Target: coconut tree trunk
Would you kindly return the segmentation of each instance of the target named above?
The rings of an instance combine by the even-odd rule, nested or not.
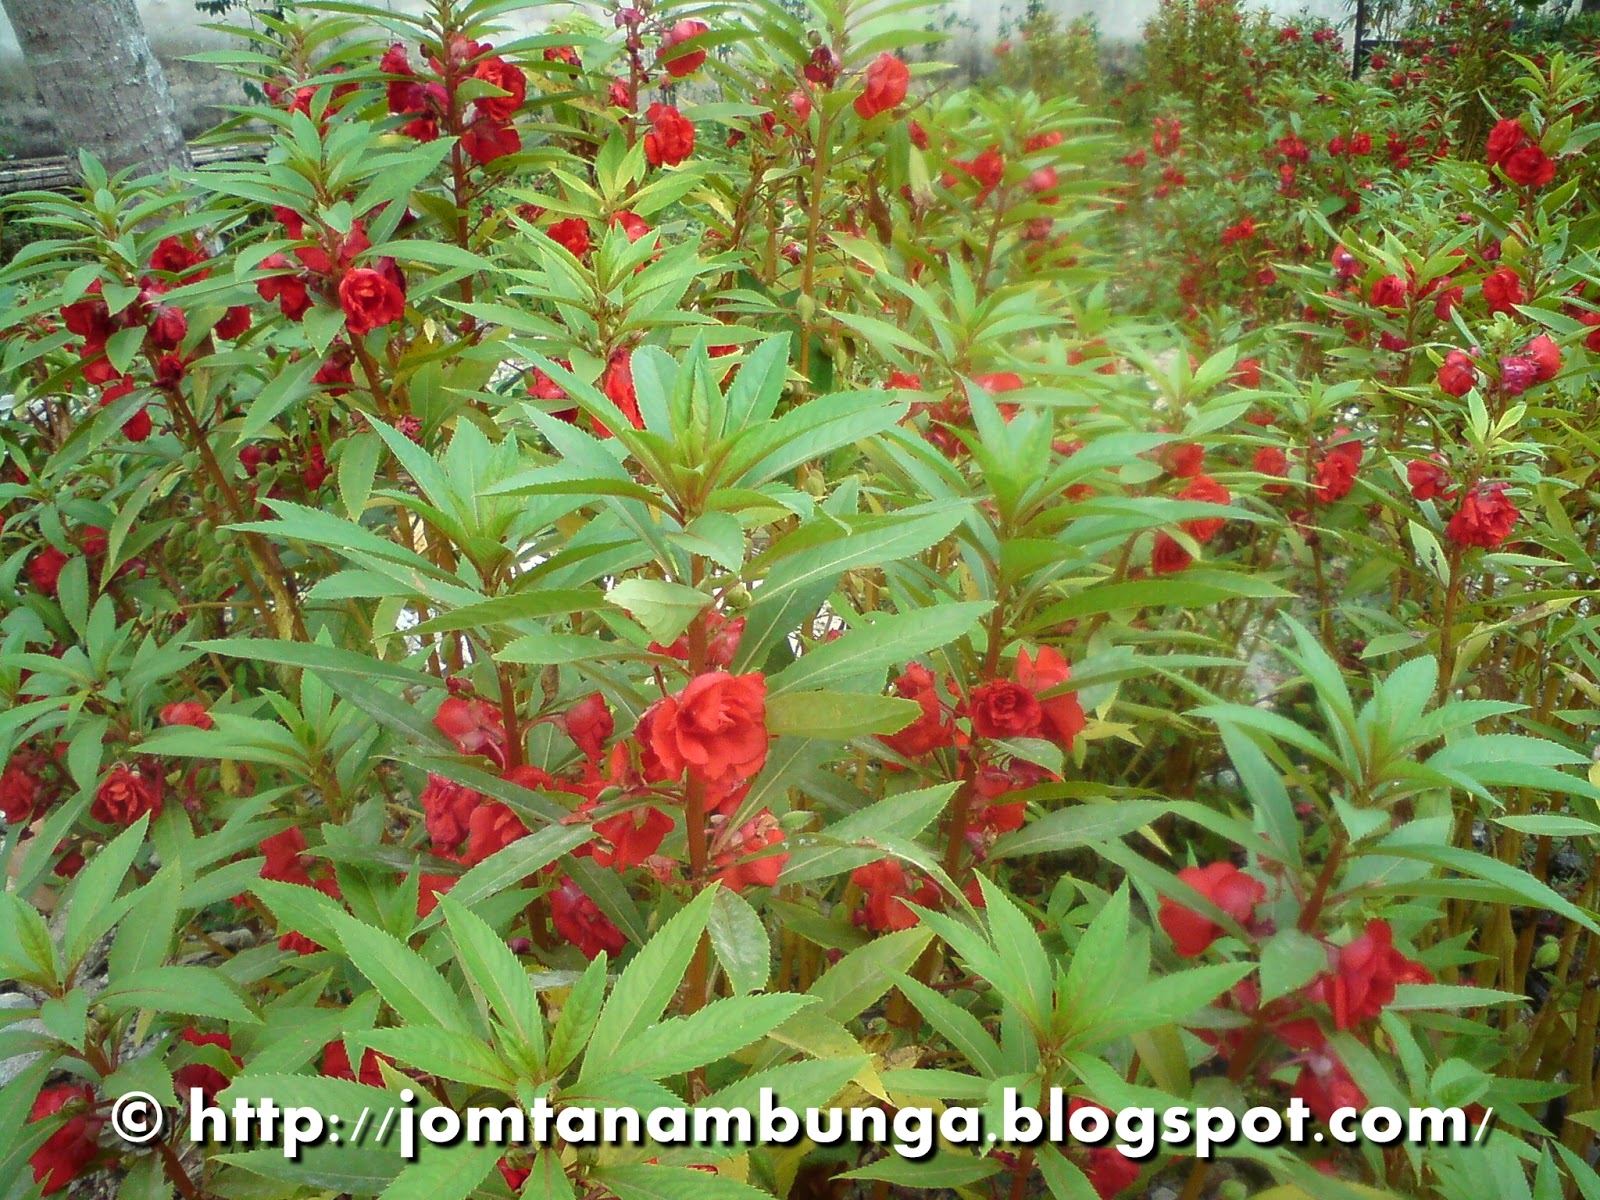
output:
[[[189,164],[189,155],[164,72],[154,55],[134,0],[0,0],[17,36],[33,81],[68,152],[88,150],[113,171],[132,166],[153,172]]]

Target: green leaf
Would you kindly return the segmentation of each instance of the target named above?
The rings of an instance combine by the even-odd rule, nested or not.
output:
[[[352,521],[359,521],[364,511],[372,490],[377,468],[384,445],[374,433],[367,431],[345,437],[341,444],[338,477],[338,489],[348,515]]]
[[[1161,801],[1134,799],[1104,804],[1084,804],[1054,811],[1016,831],[1000,836],[991,852],[991,858],[1033,855],[1098,844],[1117,839],[1150,823],[1166,810],[1167,805]]]
[[[381,1193],[381,1200],[465,1200],[494,1172],[496,1163],[506,1148],[492,1143],[480,1146],[459,1142],[448,1147],[423,1143],[417,1161],[407,1165]]]
[[[712,603],[712,598],[698,589],[662,581],[636,578],[621,581],[604,595],[607,602],[628,612],[650,635],[653,640],[663,645],[669,645],[685,632],[694,619]]]
[[[119,980],[98,995],[96,1002],[117,1015],[144,1008],[161,1013],[215,1018],[220,1020],[256,1023],[258,1019],[229,987],[223,975],[214,969],[195,966],[160,966],[136,972]]]
[[[1502,886],[1536,907],[1550,909],[1600,936],[1600,927],[1589,912],[1581,909],[1527,872],[1490,857],[1450,845],[1430,844],[1409,844],[1396,838],[1406,831],[1403,827],[1378,842],[1374,852],[1421,861]]]
[[[978,1157],[937,1148],[930,1157],[922,1160],[911,1160],[896,1153],[888,1155],[869,1165],[843,1173],[837,1178],[880,1181],[918,1189],[955,1189],[967,1187],[1002,1170],[1002,1163],[992,1158]]]
[[[835,641],[810,647],[801,658],[768,680],[768,700],[791,691],[814,689],[903,667],[906,662],[951,643],[965,634],[993,608],[992,601],[936,605],[909,613],[878,616],[872,623],[853,628]]]
[[[544,1019],[534,991],[520,962],[490,925],[447,893],[440,900],[451,944],[469,984],[486,1002],[490,1011],[522,1048],[542,1060],[545,1041]]]
[[[431,964],[399,940],[386,932],[365,924],[342,912],[329,914],[344,950],[358,970],[371,982],[385,1002],[403,1020],[414,1025],[435,1026],[457,1030],[472,1028],[450,987]]]
[[[1525,1002],[1527,998],[1517,993],[1464,985],[1420,984],[1401,984],[1396,987],[1394,1001],[1388,1006],[1391,1011],[1410,1011],[1472,1008]]]
[[[737,996],[764,989],[768,983],[771,967],[771,939],[760,915],[738,893],[726,888],[718,888],[706,929],[714,952]]]
[[[616,1071],[619,1066],[631,1070],[631,1063],[612,1061],[618,1048],[658,1021],[682,982],[708,922],[717,887],[707,888],[655,932],[621,975],[596,1020],[580,1079],[587,1080]]]
[[[590,1177],[609,1188],[621,1200],[773,1200],[769,1193],[721,1174],[714,1174],[685,1167],[645,1164],[596,1167]]]
[[[133,900],[119,926],[109,954],[109,973],[111,978],[120,979],[135,972],[160,965],[170,950],[177,925],[183,882],[182,870],[177,862],[169,862],[162,867],[151,880],[133,893]]]
[[[895,733],[918,719],[923,711],[915,700],[867,694],[820,691],[804,691],[769,697],[766,706],[767,728],[773,735],[844,740],[862,736]]]
[[[841,1022],[849,1021],[877,1002],[920,957],[933,938],[932,930],[919,924],[911,928],[885,934],[848,953],[814,982],[808,993],[822,1002],[821,1012]]]
[[[752,670],[764,662],[775,645],[814,616],[843,573],[861,566],[880,567],[926,550],[952,532],[966,515],[965,505],[912,515],[858,519],[849,535],[799,549],[776,561],[757,592],[757,600],[746,613],[747,624],[730,670],[736,673]],[[784,550],[792,535],[775,545],[773,553]]]
[[[121,909],[115,902],[117,894],[134,860],[142,848],[148,830],[149,818],[142,816],[107,845],[91,857],[74,881],[63,939],[63,950],[69,966],[76,966],[98,938],[111,928],[121,914]]]
[[[692,1014],[649,1025],[617,1046],[612,1061],[626,1066],[626,1073],[654,1080],[677,1075],[720,1060],[761,1039],[799,1011],[815,1003],[811,997],[786,993],[767,995],[743,995],[717,1000]]]
[[[886,839],[913,839],[938,817],[959,785],[955,781],[881,800],[838,821],[816,836],[793,839],[796,843],[780,877],[780,884],[788,885],[847,872],[887,856],[880,843]]]
[[[1307,984],[1318,974],[1328,969],[1328,952],[1323,943],[1298,929],[1288,927],[1273,935],[1261,949],[1260,960],[1261,1002],[1265,1004],[1289,994]]]
[[[507,1090],[513,1089],[515,1076],[478,1036],[452,1029],[418,1025],[406,1027],[375,1030],[352,1036],[352,1040],[429,1074],[477,1086]]]
[[[553,824],[511,843],[468,870],[456,883],[449,894],[460,906],[469,907],[501,892],[535,873],[577,847],[593,839],[593,831],[586,825],[557,825]],[[425,930],[443,918],[437,909],[419,926]]]

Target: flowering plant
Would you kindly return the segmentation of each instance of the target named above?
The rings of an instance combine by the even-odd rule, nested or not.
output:
[[[1103,1199],[1160,1182],[1200,1195],[1479,1197],[1487,1169],[1506,1195],[1598,1194],[1585,1121],[1593,1096],[1593,878],[1557,874],[1599,831],[1585,732],[1594,722],[1585,379],[1597,323],[1588,285],[1590,70],[1559,54],[1519,76],[1520,105],[1462,159],[1454,125],[1369,81],[1346,90],[1361,118],[1291,119],[1288,73],[1333,58],[1319,39],[1203,5],[1204,53],[1279,106],[1201,142],[1169,39],[1152,76],[1159,122],[1129,134],[1028,76],[962,90],[902,52],[929,39],[903,3],[628,5],[519,38],[499,0],[435,0],[416,18],[344,1],[264,20],[230,62],[265,97],[232,132],[260,153],[167,182],[108,177],[86,156],[80,193],[22,198],[38,239],[5,269],[0,762],[0,967],[21,1000],[0,1030],[0,1161],[25,1195],[113,1177],[130,1193],[255,1198],[319,1195],[750,1198],[846,1185]],[[423,1091],[441,1106],[748,1108],[769,1087],[793,1107],[974,1107],[995,1118],[1008,1087],[1074,1114],[1198,1104],[1451,1105],[1503,1123],[1477,1147],[1231,1147],[1222,1160],[1063,1145],[944,1144],[926,1161],[812,1141],[433,1146],[414,1162],[388,1143],[239,1148],[164,1135],[137,1147],[109,1132],[113,1102],[138,1091],[169,1111],[269,1097],[347,1119]],[[1208,260],[1150,254],[1112,210],[1164,185],[1210,213]],[[1158,328],[1112,269],[1142,253],[1195,277]],[[1542,1145],[1541,1106],[1572,1091],[1571,1118]]]

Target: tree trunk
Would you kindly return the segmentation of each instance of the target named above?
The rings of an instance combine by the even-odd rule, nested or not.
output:
[[[0,0],[17,36],[35,85],[68,152],[88,150],[113,172],[129,166],[154,172],[191,163],[163,69],[154,55],[134,0]]]

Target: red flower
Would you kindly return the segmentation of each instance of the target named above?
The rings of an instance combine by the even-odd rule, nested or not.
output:
[[[1058,651],[1046,645],[1040,649],[1037,659],[1033,659],[1025,647],[1019,651],[1015,672],[1017,682],[1032,693],[1042,712],[1041,735],[1070,751],[1076,736],[1085,728],[1086,720],[1075,691],[1047,697],[1043,694],[1053,691],[1070,680],[1070,666]]]
[[[289,320],[299,322],[313,305],[304,279],[297,274],[279,274],[257,280],[257,290],[264,301],[278,303],[281,311]],[[263,269],[279,271],[294,271],[294,266],[287,257],[280,253],[276,253],[261,262]]]
[[[601,380],[601,387],[605,394],[622,412],[634,429],[644,429],[644,422],[638,403],[631,368],[631,352],[625,349],[613,351]],[[613,436],[612,431],[599,421],[592,419],[593,427],[598,435],[605,438]]]
[[[670,777],[677,777],[686,769],[704,783],[725,783],[754,777],[765,764],[768,748],[765,707],[766,681],[760,672],[735,676],[720,670],[696,676],[678,695],[663,698],[650,709],[649,745]]]
[[[1345,498],[1353,488],[1357,473],[1365,451],[1360,441],[1352,440],[1342,442],[1328,449],[1318,462],[1314,474],[1316,497],[1326,504]]]
[[[1478,382],[1478,373],[1472,357],[1462,350],[1452,349],[1447,354],[1437,373],[1436,382],[1440,389],[1451,396],[1459,397],[1466,395]]]
[[[657,56],[657,63],[672,78],[681,79],[697,71],[704,63],[708,53],[703,47],[679,49],[682,44],[698,38],[709,32],[709,27],[705,22],[692,19],[681,19],[673,24],[667,32]]]
[[[454,856],[459,846],[467,837],[471,815],[485,800],[480,793],[431,772],[427,784],[418,799],[424,814],[425,828],[436,852],[447,857]]]
[[[159,243],[150,260],[150,269],[173,274],[181,274],[207,261],[207,255],[199,248],[179,237],[172,236],[164,239]]]
[[[1221,236],[1221,242],[1223,246],[1229,246],[1253,238],[1256,232],[1256,225],[1253,217],[1247,216],[1237,223],[1225,229]]]
[[[1242,925],[1249,927],[1257,905],[1266,899],[1266,889],[1260,882],[1227,862],[1216,862],[1203,867],[1186,868],[1178,873],[1178,877]],[[1179,955],[1187,958],[1201,955],[1224,931],[1220,925],[1169,897],[1162,896],[1158,917],[1160,924],[1172,939]]]
[[[1451,313],[1464,301],[1465,288],[1457,284],[1446,289],[1439,294],[1434,303],[1434,311],[1437,318],[1442,321],[1448,320]]]
[[[1519,119],[1501,119],[1492,129],[1487,139],[1486,158],[1490,167],[1503,166],[1513,153],[1527,145],[1529,141],[1528,134]]]
[[[1099,1200],[1110,1200],[1136,1182],[1141,1172],[1140,1164],[1123,1153],[1113,1145],[1095,1146],[1088,1151],[1086,1175]],[[1068,1117],[1082,1108],[1096,1108],[1110,1116],[1110,1112],[1099,1105],[1073,1096],[1067,1103]]]
[[[149,326],[152,344],[158,348],[166,350],[175,350],[181,345],[188,333],[188,324],[187,317],[180,309],[167,305],[160,305],[153,312]]]
[[[599,909],[592,899],[583,892],[571,877],[563,877],[559,886],[549,894],[552,919],[554,929],[588,959],[594,959],[603,951],[614,957],[627,944],[624,935]]]
[[[65,1109],[73,1110],[64,1122],[29,1158],[35,1181],[46,1195],[61,1191],[77,1177],[98,1153],[98,1136],[105,1119],[93,1113],[94,1097],[92,1090],[87,1086],[63,1084],[41,1090],[30,1109],[29,1122],[55,1117]]]
[[[434,725],[452,741],[462,754],[483,754],[503,769],[506,761],[505,747],[506,737],[500,710],[482,700],[469,700],[453,696],[443,701],[434,719]]]
[[[213,328],[213,335],[222,340],[236,340],[251,328],[253,317],[251,310],[248,306],[233,306],[228,309],[224,316]]]
[[[1517,272],[1509,266],[1497,268],[1482,281],[1483,294],[1490,313],[1511,312],[1514,306],[1526,303],[1527,296]]]
[[[369,1087],[380,1088],[385,1087],[380,1062],[393,1065],[394,1060],[369,1048],[362,1056],[359,1080],[354,1071],[346,1048],[342,1040],[336,1040],[325,1044],[320,1070],[323,1076],[357,1082]]]
[[[163,724],[169,726],[190,726],[205,730],[213,729],[214,721],[204,705],[194,700],[166,705],[161,711],[160,718]]]
[[[471,159],[480,165],[486,165],[520,151],[522,147],[521,135],[509,122],[483,118],[478,120],[465,131],[461,138],[461,146]]]
[[[1561,350],[1548,335],[1541,334],[1531,340],[1524,350],[1524,355],[1534,361],[1537,367],[1536,382],[1547,382],[1559,375],[1563,362]]]
[[[531,1168],[511,1166],[505,1158],[500,1158],[497,1163],[497,1167],[508,1186],[514,1193],[519,1193],[531,1175]]]
[[[774,887],[790,855],[784,853],[767,855],[757,858],[752,857],[772,848],[784,840],[783,830],[769,810],[763,809],[725,841],[721,837],[713,848],[712,866],[716,869],[713,878],[737,893],[750,886]]]
[[[742,617],[729,619],[720,611],[711,611],[705,617],[706,639],[706,666],[712,669],[726,668],[731,664],[746,626],[746,619]],[[653,641],[648,648],[653,653],[663,654],[687,662],[689,655],[689,637],[685,633],[667,647]]]
[[[1368,1103],[1365,1095],[1355,1083],[1341,1061],[1328,1050],[1325,1042],[1310,1053],[1295,1084],[1292,1095],[1301,1100],[1318,1120],[1328,1124],[1336,1111],[1342,1108],[1364,1109]]]
[[[389,269],[357,268],[348,272],[340,282],[338,290],[340,304],[346,316],[346,327],[354,336],[363,336],[373,330],[401,319],[404,314],[406,299],[403,283],[391,260]]]
[[[842,66],[836,53],[829,46],[822,45],[815,47],[807,64],[803,69],[803,75],[808,81],[830,89],[835,85]]]
[[[217,1068],[203,1063],[191,1063],[178,1068],[173,1074],[179,1100],[186,1100],[192,1088],[200,1088],[207,1103],[214,1103],[217,1095],[229,1086],[230,1078]],[[182,1042],[195,1046],[217,1046],[226,1051],[232,1051],[231,1037],[225,1033],[202,1033],[191,1026],[180,1032],[179,1037]],[[234,1056],[235,1065],[242,1067],[242,1060]]]
[[[695,149],[695,127],[676,107],[655,103],[646,111],[646,119],[653,125],[644,140],[646,158],[652,166],[672,166],[683,162]]]
[[[598,865],[619,870],[640,865],[656,853],[665,837],[673,829],[674,823],[671,817],[648,805],[642,806],[595,823],[593,829],[602,841],[593,851],[592,857]]]
[[[22,760],[20,755],[13,758],[0,775],[0,812],[7,824],[20,825],[30,820],[35,806],[39,802],[42,790],[40,781],[31,769],[31,764]]]
[[[911,75],[906,64],[893,54],[883,52],[866,68],[863,91],[854,102],[853,108],[861,118],[868,119],[891,110],[905,100]]]
[[[1236,386],[1247,389],[1253,389],[1259,387],[1261,379],[1261,367],[1259,361],[1254,358],[1247,357],[1238,361],[1231,376],[1231,380]]]
[[[30,559],[27,568],[28,579],[35,589],[46,595],[55,596],[57,592],[59,576],[69,559],[68,555],[53,546],[45,546]]]
[[[976,736],[988,738],[1029,738],[1039,736],[1044,718],[1043,708],[1030,689],[1015,681],[996,680],[985,683],[972,691],[969,706],[973,731]]]
[[[1285,453],[1280,447],[1266,446],[1258,449],[1253,457],[1252,466],[1254,470],[1262,474],[1280,477],[1287,477],[1288,461]],[[1283,485],[1269,485],[1264,486],[1263,491],[1272,494],[1280,494],[1284,489]]]
[[[438,906],[439,898],[451,890],[459,877],[430,873],[420,873],[418,883],[417,916],[419,920],[429,916]]]
[[[608,226],[621,228],[628,238],[630,243],[635,242],[650,232],[652,227],[642,218],[633,212],[624,210],[612,214],[608,222]]]
[[[285,830],[262,840],[258,847],[266,859],[258,875],[263,879],[306,886],[313,886],[308,870],[314,861],[307,851],[307,842],[301,829],[295,825]]]
[[[1555,162],[1537,146],[1529,145],[1515,151],[1501,164],[1501,168],[1511,181],[1523,187],[1543,187],[1553,180],[1556,170]]]
[[[1391,310],[1398,310],[1405,306],[1409,288],[1407,281],[1399,275],[1388,275],[1373,283],[1370,296],[1371,302],[1374,306]]]
[[[880,740],[903,757],[915,758],[954,743],[955,735],[954,724],[938,694],[935,678],[929,668],[911,662],[891,686],[900,698],[917,700],[922,714],[908,726],[894,734],[880,735]]]
[[[601,693],[595,692],[581,700],[560,718],[559,724],[587,758],[596,762],[600,758],[606,741],[612,736],[615,726],[614,720]]]
[[[875,932],[906,930],[917,924],[919,916],[904,902],[908,900],[922,907],[934,907],[941,897],[937,885],[918,876],[910,875],[898,859],[886,858],[853,870],[850,881],[864,892],[863,906],[853,914],[853,922]]]
[[[1529,356],[1507,356],[1501,358],[1499,365],[1499,386],[1501,391],[1509,396],[1519,396],[1537,381],[1540,369],[1539,363]]]
[[[1204,458],[1204,447],[1197,443],[1169,443],[1160,449],[1160,459],[1162,467],[1170,475],[1180,478],[1194,477],[1201,472]]]
[[[1478,483],[1465,494],[1459,510],[1446,526],[1446,535],[1459,546],[1497,549],[1513,529],[1521,514],[1514,503],[1506,497],[1507,483]]]
[[[980,185],[980,191],[977,198],[980,203],[986,199],[1003,178],[1005,162],[997,147],[990,147],[970,161],[952,160],[952,165],[967,174]]]
[[[530,832],[517,815],[507,805],[486,800],[473,810],[468,819],[467,845],[461,861],[469,866],[481,862]]]
[[[1454,494],[1450,488],[1451,476],[1447,466],[1440,462],[1425,460],[1413,460],[1407,464],[1407,476],[1412,498],[1423,501],[1439,498],[1450,499]]]
[[[1194,561],[1193,555],[1171,536],[1165,533],[1157,533],[1152,547],[1150,569],[1156,575],[1172,574],[1183,571]]]
[[[147,770],[136,772],[125,765],[117,764],[98,789],[90,812],[94,819],[112,825],[131,825],[144,815],[159,816],[163,806],[162,782],[159,775]]]
[[[1406,958],[1392,947],[1392,928],[1384,920],[1371,920],[1364,934],[1330,955],[1331,972],[1320,975],[1307,991],[1308,999],[1329,1004],[1337,1030],[1347,1030],[1366,1020],[1375,1020],[1393,1000],[1399,983],[1432,983],[1433,976],[1418,963]]]
[[[1231,495],[1227,489],[1206,474],[1196,474],[1190,484],[1177,495],[1180,500],[1203,502],[1224,505],[1231,504]],[[1208,542],[1220,532],[1226,523],[1226,517],[1194,518],[1181,523],[1181,527],[1197,542],[1203,544]]]
[[[579,216],[553,223],[546,232],[549,237],[570,252],[573,256],[581,259],[589,253],[591,247],[590,232],[588,222]]]
[[[474,101],[477,115],[495,122],[509,121],[523,105],[526,97],[527,83],[525,74],[521,69],[497,56],[482,60],[473,71],[473,78],[487,83],[505,92],[505,96],[481,97]]]

